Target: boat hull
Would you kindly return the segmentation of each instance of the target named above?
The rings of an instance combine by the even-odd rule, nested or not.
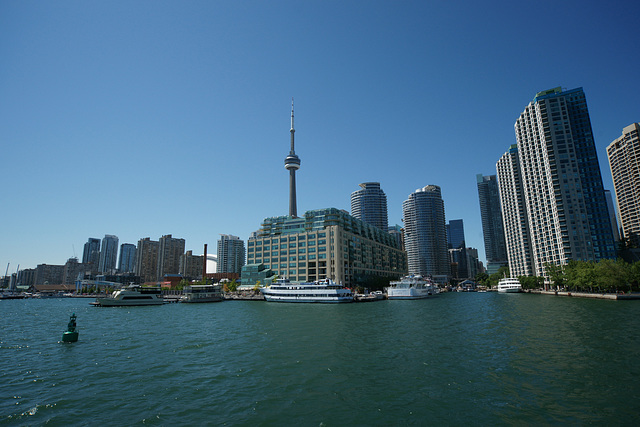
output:
[[[301,303],[348,303],[353,302],[353,297],[318,297],[308,296],[288,297],[275,295],[271,295],[263,294],[266,301],[271,302]]]
[[[518,293],[522,291],[520,288],[515,288],[517,289],[499,289],[498,292],[501,293]]]

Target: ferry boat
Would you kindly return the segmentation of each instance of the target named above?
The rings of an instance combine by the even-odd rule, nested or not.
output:
[[[109,297],[96,298],[96,301],[90,304],[97,306],[135,306],[158,305],[162,305],[164,302],[160,287],[142,287],[138,285],[129,285],[128,287],[114,291]]]
[[[181,299],[181,302],[188,303],[218,302],[223,300],[222,286],[218,284],[216,285],[191,285],[186,287],[184,291],[184,295]]]
[[[498,292],[503,293],[516,293],[522,291],[522,286],[517,278],[507,278],[505,277],[499,281],[498,286]]]
[[[387,299],[424,299],[437,294],[439,291],[437,287],[431,280],[420,275],[408,275],[410,276],[405,276],[399,281],[390,282],[390,285],[387,289]]]
[[[330,279],[323,279],[312,282],[304,283],[291,283],[289,279],[283,278],[268,286],[260,289],[266,301],[275,302],[305,302],[334,303],[353,302],[354,298],[351,290],[337,284]]]

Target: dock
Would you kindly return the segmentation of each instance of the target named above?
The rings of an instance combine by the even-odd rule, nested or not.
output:
[[[640,293],[589,293],[581,292],[559,291],[528,290],[525,292],[536,294],[559,296],[582,298],[600,299],[615,300],[640,300]]]

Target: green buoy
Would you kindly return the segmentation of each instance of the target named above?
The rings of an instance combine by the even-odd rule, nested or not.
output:
[[[77,342],[79,333],[76,329],[76,320],[77,316],[73,313],[70,318],[68,325],[68,330],[63,333],[62,342]]]

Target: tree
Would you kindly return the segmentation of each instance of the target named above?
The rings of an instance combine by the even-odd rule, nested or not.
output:
[[[488,286],[489,275],[485,272],[481,272],[483,273],[478,273],[475,277],[475,279],[476,283],[477,283],[484,286]]]
[[[237,289],[238,285],[235,278],[232,281],[227,284],[228,291],[231,292],[235,292]]]
[[[555,285],[556,289],[560,289],[565,287],[564,270],[562,265],[557,265],[546,262],[544,265],[545,271],[550,281]]]

